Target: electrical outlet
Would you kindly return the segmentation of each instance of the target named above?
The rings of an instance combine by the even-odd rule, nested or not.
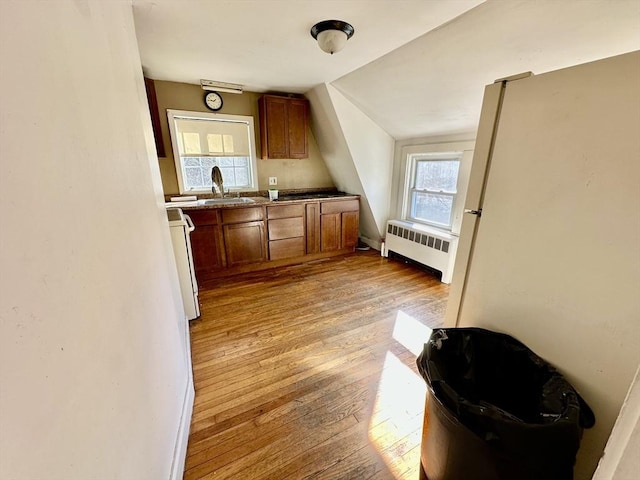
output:
[[[277,177],[269,177],[269,184],[270,186],[274,186],[277,185]]]

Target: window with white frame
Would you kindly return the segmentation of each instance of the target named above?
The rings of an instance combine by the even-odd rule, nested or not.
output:
[[[409,180],[406,203],[405,216],[409,220],[451,230],[458,199],[458,182],[460,170],[460,162],[464,152],[452,152],[448,153],[436,153],[412,154],[408,156]]]
[[[168,110],[168,118],[180,193],[210,192],[212,187],[211,172],[214,166],[218,166],[222,173],[225,189],[240,191],[257,191],[257,173],[253,116],[228,115],[200,112],[192,112]]]

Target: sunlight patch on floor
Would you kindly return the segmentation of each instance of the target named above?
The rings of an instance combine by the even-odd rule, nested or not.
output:
[[[394,353],[387,351],[369,426],[369,439],[381,456],[390,471],[397,480],[417,479],[420,460],[420,445],[426,389],[425,381],[394,354]],[[398,311],[392,337],[405,348],[417,356],[422,350],[424,342],[428,340],[431,329],[409,315]]]
[[[421,322],[402,311],[398,311],[393,332],[393,338],[414,354],[417,356],[422,352],[424,344],[430,337],[432,329],[421,323]]]

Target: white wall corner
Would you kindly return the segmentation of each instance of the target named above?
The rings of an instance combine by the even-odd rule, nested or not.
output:
[[[361,216],[360,227],[361,235],[378,243],[383,234],[388,215],[394,140],[333,87],[327,84],[321,84],[306,94],[311,104],[311,127],[325,162],[335,184],[339,189],[361,195]]]

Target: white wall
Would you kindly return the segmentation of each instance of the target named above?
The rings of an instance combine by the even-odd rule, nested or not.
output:
[[[0,1],[0,204],[3,212],[0,243],[0,477],[10,479],[168,479],[189,375],[183,338],[184,317],[171,250],[135,35],[130,1],[11,1]]]
[[[323,157],[336,186],[341,190],[362,195],[360,233],[369,239],[374,247],[379,248],[379,240],[383,236],[389,213],[394,139],[364,114],[331,85],[323,83],[306,94],[311,103],[312,127]]]

